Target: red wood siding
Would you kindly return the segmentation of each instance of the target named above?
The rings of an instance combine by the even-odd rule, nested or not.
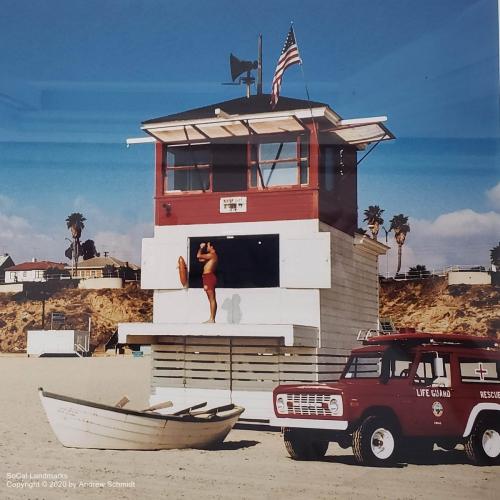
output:
[[[163,193],[163,155],[164,147],[161,142],[156,142],[155,147],[155,197],[158,199]]]
[[[172,225],[222,223],[264,221],[277,220],[293,220],[318,218],[318,191],[310,188],[284,188],[262,191],[251,191],[232,193],[195,193],[167,194],[156,198],[156,225]],[[247,196],[247,211],[236,213],[220,213],[220,199],[234,196]]]
[[[337,146],[327,146],[335,148],[335,164],[330,166],[333,171],[334,179],[333,190],[329,191],[326,188],[324,154],[319,163],[320,167],[319,184],[319,219],[324,222],[348,234],[352,235],[357,227],[357,178],[356,149]],[[340,149],[344,149],[344,166],[341,168],[339,164],[339,153]],[[321,153],[324,153],[324,148],[321,146]],[[342,175],[340,175],[340,170],[342,170]]]
[[[309,187],[277,187],[264,190],[251,188],[242,192],[194,192],[164,193],[164,145],[158,141],[156,148],[155,225],[198,224],[282,220],[319,219],[351,235],[357,226],[356,205],[356,154],[354,150],[346,154],[346,181],[341,188],[337,186],[335,192],[328,193],[324,188],[324,174],[322,170],[318,137],[313,124],[309,124]],[[220,199],[234,196],[247,196],[247,212],[220,214]]]
[[[309,149],[309,186],[314,188],[318,188],[319,184],[319,149],[318,136],[314,124],[310,124],[306,126],[310,130]]]

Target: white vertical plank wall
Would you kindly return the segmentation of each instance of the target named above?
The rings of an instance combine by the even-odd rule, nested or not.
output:
[[[377,328],[379,303],[378,262],[377,254],[368,250],[362,245],[355,245],[352,237],[321,222],[319,230],[331,232],[331,288],[320,290],[320,346],[327,348],[351,349],[356,343],[357,332],[361,329]]]
[[[241,418],[267,420],[272,410],[271,392],[279,383],[303,383],[333,381],[339,378],[347,358],[347,352],[342,353],[337,349],[302,347],[290,347],[281,345],[277,339],[185,337],[164,338],[161,343],[152,346],[152,381],[153,395],[152,402],[157,402],[161,399],[172,399],[181,398],[183,404],[208,400],[210,404],[225,403],[231,401],[244,406],[248,409]]]
[[[339,378],[350,350],[356,343],[356,333],[363,328],[376,328],[378,319],[378,257],[384,247],[373,241],[348,235],[316,220],[306,220],[181,227],[155,228],[155,238],[145,246],[150,248],[148,260],[155,263],[156,254],[161,255],[167,241],[175,241],[174,256],[187,246],[188,237],[200,235],[239,234],[279,234],[283,246],[280,262],[284,269],[294,263],[292,250],[307,248],[312,240],[318,245],[313,283],[283,275],[280,289],[221,289],[217,291],[220,306],[218,321],[222,323],[269,324],[294,324],[318,327],[319,337],[313,344],[287,346],[278,338],[235,337],[157,336],[152,347],[151,404],[167,399],[174,401],[177,407],[204,401],[213,404],[233,402],[247,407],[242,419],[266,422],[272,412],[272,390],[279,384],[335,381]],[[203,321],[207,313],[206,297],[201,289],[185,290],[161,280],[152,271],[147,286],[155,289],[153,322],[185,323]],[[291,266],[307,274],[309,269]],[[154,240],[163,243],[156,248]]]

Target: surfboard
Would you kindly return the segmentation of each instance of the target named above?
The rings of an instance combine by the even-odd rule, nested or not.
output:
[[[178,264],[179,274],[180,281],[183,287],[186,287],[188,281],[187,270],[187,266],[185,261],[183,257],[181,255],[178,260]]]

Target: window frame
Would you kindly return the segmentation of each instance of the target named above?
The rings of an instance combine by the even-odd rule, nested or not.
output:
[[[281,287],[280,272],[280,233],[265,233],[265,234],[213,236],[192,236],[188,237],[189,259],[188,269],[189,267],[188,280],[190,289],[204,288],[201,279],[204,263],[197,260],[196,255],[200,242],[211,242],[214,246],[219,258],[219,263],[215,272],[218,280],[217,287],[221,289],[276,289]],[[244,260],[244,262],[253,264],[252,273],[254,277],[252,285],[244,280],[249,268],[236,270],[230,268],[238,263],[237,247],[243,244],[250,246],[261,245],[260,240],[264,240],[262,248],[267,248],[266,255],[258,257],[252,260]],[[263,262],[272,268],[273,273],[267,272],[262,267]],[[257,278],[259,271],[266,276]],[[225,280],[229,275],[232,280]],[[231,263],[227,268],[226,262]]]
[[[293,140],[288,136],[266,136],[257,138],[249,143],[248,162],[248,189],[256,191],[296,188],[309,186],[310,180],[310,142],[308,134],[300,134],[295,136]],[[268,184],[263,186],[262,181],[265,180],[262,168],[262,164],[267,165],[292,162],[290,161],[295,161],[296,178],[294,183],[284,184]],[[261,160],[261,146],[267,144],[287,144],[295,144],[295,157],[291,157],[281,158],[277,160]],[[306,172],[306,181],[302,183],[302,169],[304,168]]]
[[[212,172],[213,160],[213,156],[210,145],[204,144],[201,145],[196,144],[192,145],[165,145],[163,152],[163,157],[162,174],[163,180],[162,184],[163,190],[163,194],[192,193],[212,192],[213,186]],[[168,172],[170,171],[174,172],[185,171],[195,172],[198,170],[208,170],[208,185],[206,189],[169,189]],[[177,166],[170,165],[168,161],[168,152],[173,149],[186,147],[203,149],[207,150],[209,159],[208,163]]]
[[[247,187],[246,191],[262,191],[309,187],[311,179],[311,146],[308,132],[295,135],[277,134],[250,136],[245,143],[242,143],[242,147],[246,148]],[[213,154],[211,146],[217,142],[213,143],[172,145],[165,144],[163,149],[162,168],[162,193],[166,195],[190,193],[217,193],[213,189]],[[295,162],[295,182],[287,184],[274,184],[263,186],[258,166],[291,162]],[[168,180],[168,172],[188,171],[193,172],[198,170],[208,170],[208,186],[204,189],[176,189],[170,188]],[[208,153],[209,159],[208,163],[177,166],[171,165],[168,159],[168,153],[177,148],[196,148],[205,149]],[[273,160],[260,160],[261,146],[265,144],[281,144],[287,143],[295,145],[295,156]]]
[[[463,355],[458,357],[458,373],[462,384],[481,385],[487,384],[496,385],[500,385],[500,362],[492,358],[476,356],[469,356]],[[491,377],[486,380],[486,376],[483,380],[480,376],[477,378],[472,375],[464,375],[463,364],[496,364],[497,376],[496,380]]]

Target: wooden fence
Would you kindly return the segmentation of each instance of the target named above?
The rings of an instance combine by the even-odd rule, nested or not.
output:
[[[306,347],[290,347],[281,345],[278,339],[237,338],[220,337],[208,339],[204,337],[171,337],[163,342],[152,346],[152,387],[207,389],[215,389],[233,391],[269,391],[281,383],[304,383],[333,381],[338,379],[345,364],[348,353],[334,349]]]

